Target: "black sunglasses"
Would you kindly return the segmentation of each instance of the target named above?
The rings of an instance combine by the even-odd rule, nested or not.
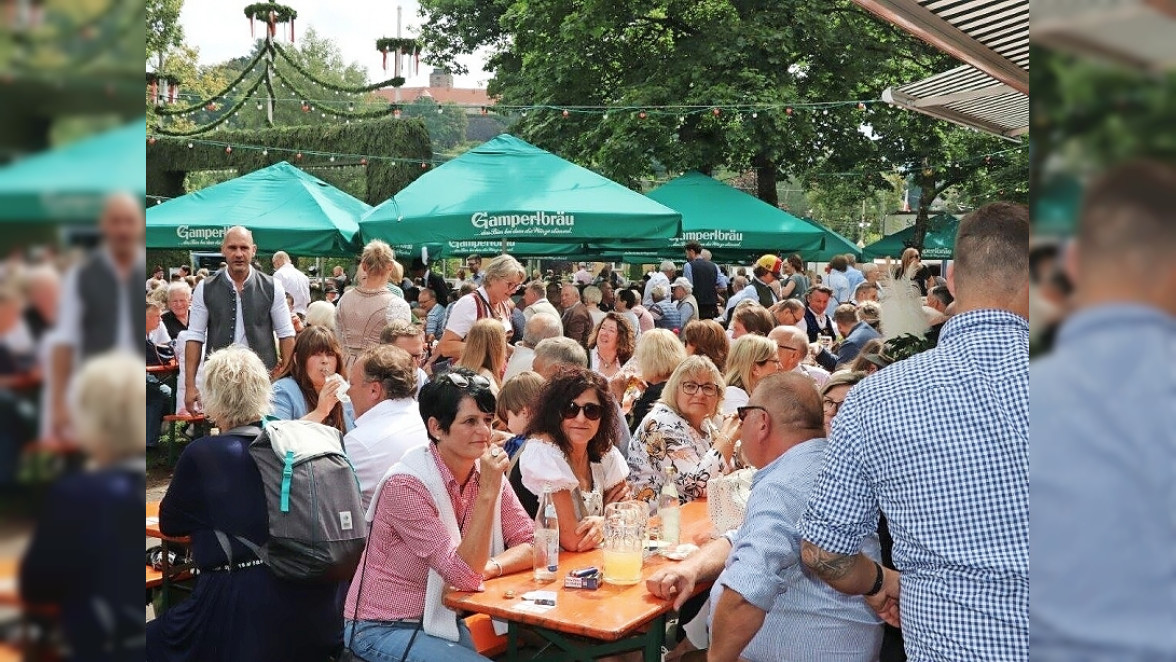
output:
[[[449,372],[441,377],[442,380],[446,380],[459,388],[465,389],[470,387],[489,388],[490,384],[488,379],[480,375],[475,375],[468,377],[457,373]]]
[[[744,421],[749,412],[753,410],[759,410],[767,413],[766,407],[758,406],[754,406],[750,405],[746,406],[737,407],[736,411],[738,417],[741,422]]]
[[[603,409],[601,405],[596,403],[587,403],[580,405],[574,402],[569,402],[565,407],[562,413],[563,418],[568,420],[576,418],[582,410],[587,419],[591,421],[596,421],[600,419],[603,413]]]

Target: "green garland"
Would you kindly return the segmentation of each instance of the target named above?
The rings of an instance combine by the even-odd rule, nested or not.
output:
[[[244,15],[252,20],[258,20],[268,23],[270,12],[274,13],[275,17],[275,22],[282,23],[288,22],[297,18],[298,14],[296,10],[290,7],[270,2],[264,2],[247,5],[244,9]]]
[[[159,125],[155,126],[155,131],[164,136],[179,137],[194,136],[209,132],[232,117],[238,111],[250,100],[252,95],[264,80],[264,76],[261,76],[243,93],[239,101],[220,116],[208,124],[185,131],[170,131]]]
[[[353,160],[329,162],[329,156],[344,152],[370,156],[366,169],[366,190],[349,191],[371,204],[380,204],[427,171],[419,163],[432,163],[433,157],[428,131],[421,120],[413,118],[397,119],[387,118],[346,125],[341,123],[242,130],[224,130],[216,134],[215,141],[193,140],[193,148],[188,148],[189,139],[181,137],[159,137],[146,147],[146,185],[148,195],[177,197],[185,193],[183,184],[186,173],[195,171],[233,169],[243,175],[284,160],[306,169],[318,167],[336,169],[342,167],[360,168]],[[396,157],[402,161],[385,161],[380,157]],[[225,152],[224,146],[235,146],[231,154]],[[303,153],[302,160],[295,160],[294,153]],[[264,152],[256,147],[263,145],[269,150]]]
[[[316,107],[335,116],[351,119],[372,119],[384,117],[395,111],[395,107],[391,106],[377,110],[365,111],[350,111],[335,107],[319,102]],[[306,98],[310,96],[300,89],[279,70],[275,69],[275,73],[279,80],[292,90],[296,95]]]
[[[316,84],[332,91],[351,94],[362,94],[370,92],[386,87],[401,87],[405,80],[401,77],[396,77],[364,86],[354,87],[339,85],[320,80],[306,70],[277,43],[272,44],[275,51],[301,75]]]
[[[222,90],[209,98],[200,101],[188,107],[176,109],[172,109],[161,107],[156,109],[156,114],[163,116],[173,116],[187,114],[204,108],[208,104],[217,100],[225,98],[228,93],[239,84],[251,73],[258,62],[264,54],[264,50],[261,50],[255,57],[243,70],[238,77],[231,82]]]
[[[414,53],[419,53],[422,49],[421,43],[417,40],[412,38],[381,38],[376,40],[376,51],[383,53],[398,52],[403,54]]]

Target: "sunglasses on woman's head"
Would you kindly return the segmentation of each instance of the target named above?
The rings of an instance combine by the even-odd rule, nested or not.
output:
[[[442,376],[441,379],[446,380],[457,387],[465,389],[470,387],[489,388],[490,384],[488,379],[480,375],[474,375],[469,377],[456,373],[450,372]]]
[[[600,404],[591,402],[581,405],[574,402],[569,402],[565,407],[562,413],[563,418],[568,420],[576,418],[582,410],[587,419],[591,421],[596,421],[600,419],[603,413],[603,409]]]

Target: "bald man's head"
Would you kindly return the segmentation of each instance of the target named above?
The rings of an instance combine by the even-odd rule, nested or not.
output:
[[[234,280],[241,281],[248,276],[256,250],[251,231],[242,226],[233,226],[226,231],[222,243],[221,250],[226,262],[229,274]]]
[[[119,259],[129,259],[137,254],[144,242],[145,230],[145,220],[143,208],[139,200],[127,193],[117,193],[111,195],[106,199],[100,219],[99,225],[105,241],[114,256]]]

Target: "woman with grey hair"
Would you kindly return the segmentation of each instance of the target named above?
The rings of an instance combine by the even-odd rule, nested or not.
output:
[[[486,318],[496,318],[503,326],[509,343],[512,339],[513,327],[510,320],[511,314],[506,304],[507,299],[516,291],[527,275],[521,264],[510,255],[502,254],[492,259],[485,268],[481,283],[474,291],[459,298],[449,312],[439,346],[439,355],[456,360],[460,358],[464,350],[466,337],[476,321]]]
[[[191,597],[147,625],[147,660],[159,661],[326,660],[337,652],[342,642],[342,610],[338,583],[295,583],[277,578],[237,537],[244,538],[261,547],[269,538],[266,499],[258,471],[248,449],[270,407],[271,387],[268,372],[257,355],[247,348],[235,345],[214,352],[204,364],[204,413],[223,433],[194,441],[183,451],[159,511],[161,533],[170,537],[190,536],[193,560],[200,570]],[[228,534],[232,557],[226,557],[215,532]]]
[[[107,354],[88,361],[75,379],[69,396],[77,445],[88,455],[88,470],[69,474],[54,485],[21,565],[19,582],[21,603],[30,604],[52,604],[60,608],[59,618],[73,659],[103,662],[143,658],[143,622],[135,618],[143,594],[137,592],[138,557],[128,556],[122,545],[116,544],[112,532],[135,526],[144,506],[146,424],[143,412],[146,393],[141,356],[129,354]]]

